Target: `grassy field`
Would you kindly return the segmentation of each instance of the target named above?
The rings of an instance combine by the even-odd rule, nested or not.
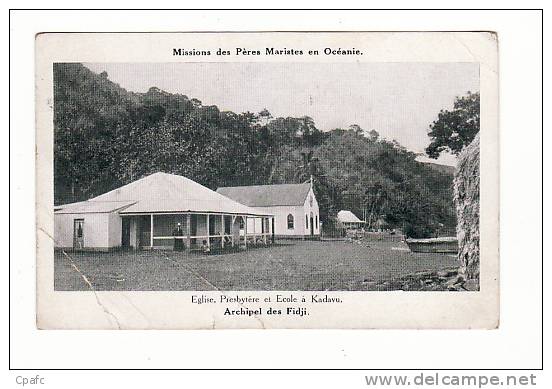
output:
[[[172,290],[335,290],[351,291],[356,290],[375,290],[375,281],[389,280],[422,270],[437,270],[457,266],[456,257],[440,254],[418,254],[410,253],[403,242],[372,242],[360,244],[341,241],[280,241],[271,247],[250,249],[246,251],[213,255],[208,255],[168,251],[135,251],[104,253],[66,253],[55,251],[55,290],[89,290],[89,286],[80,274],[84,274],[94,289],[99,290],[153,291]]]

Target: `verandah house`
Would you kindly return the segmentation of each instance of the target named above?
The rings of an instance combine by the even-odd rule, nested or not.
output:
[[[184,246],[188,249],[198,248],[202,245],[224,247],[239,245],[244,246],[255,243],[267,244],[273,241],[272,214],[246,206],[182,176],[158,172],[86,201],[63,205],[54,206],[54,231],[55,247],[67,249],[105,251],[120,247],[155,249],[172,248],[176,239],[182,240]],[[180,227],[182,233],[175,237],[174,230]],[[258,227],[248,231],[248,225]]]

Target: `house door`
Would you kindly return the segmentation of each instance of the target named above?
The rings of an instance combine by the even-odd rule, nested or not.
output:
[[[84,247],[84,219],[75,219],[74,222],[73,248],[76,250],[83,249]]]
[[[122,247],[129,247],[130,245],[130,217],[123,217],[122,220],[122,241],[121,243]]]
[[[314,221],[313,214],[311,211],[310,216],[310,235],[313,236],[314,234]]]

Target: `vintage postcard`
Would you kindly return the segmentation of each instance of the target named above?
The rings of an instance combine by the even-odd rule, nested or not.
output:
[[[36,36],[37,326],[42,329],[411,328],[497,328],[499,324],[498,170],[498,36],[491,32],[436,32],[46,33]]]

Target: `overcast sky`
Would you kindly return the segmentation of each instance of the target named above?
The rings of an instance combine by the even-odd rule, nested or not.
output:
[[[229,110],[239,113],[247,111],[258,112],[266,107],[274,117],[289,116],[299,117],[306,115],[312,117],[320,130],[329,130],[337,127],[344,128],[356,123],[366,130],[375,129],[381,136],[390,140],[395,139],[405,147],[416,152],[422,152],[429,143],[427,132],[429,124],[435,120],[440,109],[452,107],[455,97],[470,91],[479,91],[479,66],[475,63],[265,63],[160,63],[142,64],[84,64],[93,71],[99,73],[106,70],[111,80],[128,90],[136,92],[146,92],[152,85],[168,92],[183,94],[201,100],[204,105],[216,105],[222,110]],[[436,162],[451,165],[456,164],[456,158],[450,155],[444,155]]]

